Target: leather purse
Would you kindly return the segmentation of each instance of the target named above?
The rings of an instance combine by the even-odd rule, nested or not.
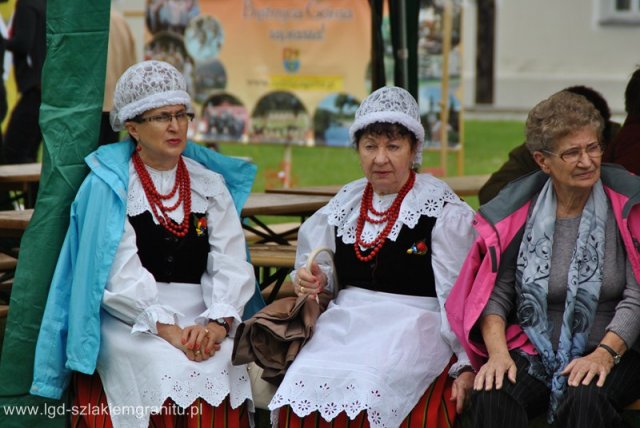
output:
[[[233,365],[247,364],[253,362],[263,370],[260,378],[274,385],[279,385],[289,367],[304,344],[312,337],[317,318],[327,306],[334,295],[327,292],[323,292],[318,295],[318,300],[305,296],[280,298],[266,306],[252,317],[239,325],[234,340],[234,348],[232,354],[232,361]],[[333,264],[333,253],[328,248],[318,248],[311,253],[306,265],[309,270],[312,262],[320,252],[328,252]],[[337,283],[335,275],[335,267],[333,267],[335,288],[337,293]]]

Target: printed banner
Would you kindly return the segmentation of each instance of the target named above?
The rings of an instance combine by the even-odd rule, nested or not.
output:
[[[198,117],[193,126],[192,137],[202,141],[225,141],[343,146],[349,145],[348,130],[357,107],[370,89],[370,10],[367,0],[148,0],[146,9],[147,39],[144,57],[165,60],[173,64],[185,74],[190,92],[196,103]]]
[[[452,29],[450,35],[445,35],[443,31],[444,10],[442,5],[435,4],[421,5],[419,17],[418,58],[419,100],[422,122],[425,129],[425,148],[432,147],[439,147],[442,134],[446,128],[448,145],[452,149],[460,144],[460,117],[462,93],[461,80],[462,42],[461,37],[462,7],[458,1],[454,1],[452,9]],[[447,104],[449,109],[447,126],[443,127],[441,121],[441,114],[443,70],[443,62],[446,54],[448,59],[448,78],[449,92]],[[442,50],[444,37],[451,37],[451,50],[446,53]]]

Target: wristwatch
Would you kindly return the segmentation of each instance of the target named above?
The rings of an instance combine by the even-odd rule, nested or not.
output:
[[[224,327],[226,332],[226,335],[228,335],[231,328],[231,327],[227,321],[223,318],[219,318],[212,321]]]
[[[618,353],[608,345],[601,343],[597,346],[606,350],[612,357],[615,365],[619,364],[619,363],[621,359],[622,355]]]

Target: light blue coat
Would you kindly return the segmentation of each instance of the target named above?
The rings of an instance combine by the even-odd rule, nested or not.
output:
[[[101,302],[113,260],[124,230],[129,174],[129,162],[134,146],[131,140],[101,147],[84,159],[91,171],[82,184],[71,207],[70,224],[59,257],[52,281],[37,343],[31,394],[56,399],[61,397],[69,382],[71,370],[91,375],[95,370],[100,343]],[[222,175],[239,213],[249,194],[256,172],[256,166],[250,163],[221,155],[211,150],[193,143],[188,143],[183,155],[199,162],[209,169]],[[258,291],[245,308],[245,316],[249,316],[265,304]]]

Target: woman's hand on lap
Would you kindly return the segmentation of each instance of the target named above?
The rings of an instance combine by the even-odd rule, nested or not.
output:
[[[596,348],[593,352],[583,357],[577,358],[571,361],[564,369],[561,374],[568,377],[568,385],[575,387],[581,385],[589,385],[594,378],[598,376],[597,386],[602,387],[608,375],[613,367],[613,357],[604,350],[600,348]]]
[[[184,332],[182,328],[177,325],[173,324],[167,324],[157,323],[157,328],[158,336],[165,340],[173,346],[185,353],[185,354],[189,360],[194,360],[195,356],[194,351],[188,348],[183,341],[183,336]]]
[[[505,373],[511,383],[516,383],[516,374],[517,370],[516,365],[508,353],[500,353],[490,356],[487,362],[481,367],[476,376],[474,382],[474,390],[484,390],[488,391],[494,389],[501,389],[503,384]]]
[[[221,325],[215,322],[209,322],[207,325],[208,334],[206,340],[202,346],[204,347],[203,352],[209,353],[209,356],[213,356],[221,347],[221,342],[227,337],[227,332],[225,328]]]
[[[198,362],[205,361],[215,354],[216,351],[220,349],[220,345],[216,338],[220,327],[226,337],[226,330],[221,326],[215,323],[208,323],[207,327],[198,324],[186,327],[183,331],[181,342],[189,352],[184,352],[189,359]]]
[[[452,391],[450,399],[456,402],[456,410],[457,414],[461,414],[463,410],[465,402],[468,399],[470,391],[473,388],[475,375],[471,370],[466,372],[460,373],[453,383],[452,387]]]

